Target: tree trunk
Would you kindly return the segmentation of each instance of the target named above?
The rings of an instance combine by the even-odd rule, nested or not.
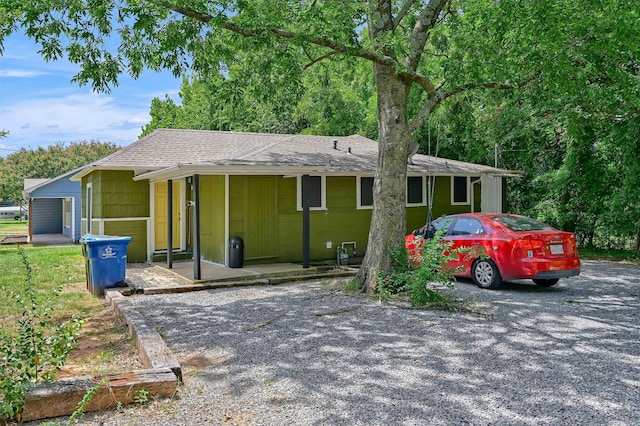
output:
[[[397,77],[391,67],[375,64],[374,66],[376,79],[379,140],[378,159],[373,190],[373,210],[367,250],[360,270],[356,278],[360,281],[360,290],[375,294],[378,278],[388,275],[393,269],[392,251],[404,249],[404,238],[406,231],[406,193],[407,155],[409,140],[407,120],[407,96],[410,85]]]

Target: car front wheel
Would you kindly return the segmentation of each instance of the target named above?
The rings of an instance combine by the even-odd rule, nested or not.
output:
[[[550,287],[558,283],[559,279],[555,278],[557,279],[533,279],[533,282],[537,285],[541,287]]]
[[[490,259],[477,259],[473,264],[471,273],[473,281],[478,287],[488,289],[495,289],[500,287],[502,280],[500,273],[496,264]]]

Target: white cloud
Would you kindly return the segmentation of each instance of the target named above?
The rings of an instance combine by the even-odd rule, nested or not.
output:
[[[44,97],[22,100],[6,106],[0,114],[0,127],[11,132],[3,142],[12,146],[25,146],[32,147],[63,142],[98,139],[107,142],[111,141],[120,144],[129,144],[137,139],[143,125],[149,122],[148,106],[139,109],[117,105],[114,98],[107,95],[87,92],[82,94],[75,94],[58,97]]]
[[[13,69],[0,69],[0,77],[11,78],[31,78],[48,74],[48,73],[40,71],[35,70]]]

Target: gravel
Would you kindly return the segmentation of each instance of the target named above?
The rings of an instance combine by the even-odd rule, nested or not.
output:
[[[177,294],[131,297],[132,301],[164,338],[182,365],[185,382],[173,400],[86,415],[79,424],[130,425],[483,425],[627,425],[640,424],[640,265],[584,262],[581,276],[563,280],[553,288],[540,288],[529,282],[509,282],[499,291],[481,290],[469,282],[456,283],[456,294],[469,302],[473,312],[450,312],[409,309],[398,303],[384,304],[360,294],[344,294],[340,282],[307,282],[288,285],[247,287]]]

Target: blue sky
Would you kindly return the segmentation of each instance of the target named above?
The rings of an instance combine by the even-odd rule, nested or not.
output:
[[[125,75],[121,76],[119,86],[112,89],[111,93],[94,93],[89,85],[81,87],[76,83],[71,83],[71,79],[77,72],[79,67],[66,61],[46,62],[38,55],[36,45],[27,37],[16,33],[4,41],[4,52],[0,58],[0,129],[11,132],[6,138],[0,139],[0,157],[5,157],[16,149],[53,145],[59,142],[70,142],[86,140],[97,140],[116,143],[123,146],[137,140],[143,126],[150,121],[149,113],[151,101],[154,97],[163,99],[166,93],[175,100],[181,83],[168,72],[158,73],[147,71],[136,81]]]

